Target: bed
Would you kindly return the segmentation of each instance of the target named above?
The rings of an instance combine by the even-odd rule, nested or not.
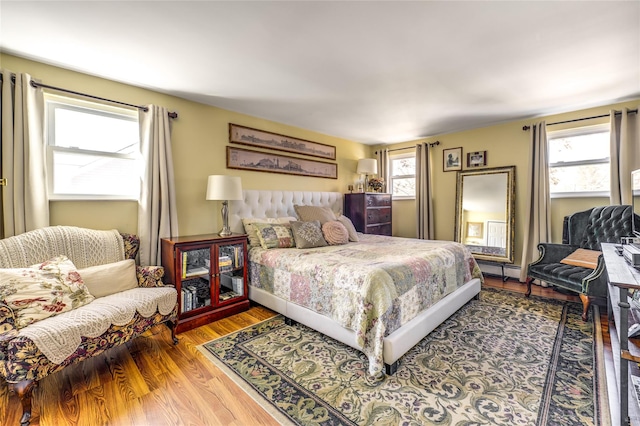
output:
[[[309,249],[283,248],[265,249],[258,246],[249,249],[249,299],[279,313],[289,320],[296,321],[363,352],[369,360],[368,370],[371,375],[394,374],[400,358],[423,338],[480,292],[482,277],[480,270],[472,255],[464,245],[447,241],[434,241],[359,234],[359,242]],[[244,190],[244,200],[231,201],[229,207],[230,228],[235,232],[244,232],[243,219],[297,217],[293,205],[320,206],[328,207],[335,212],[343,211],[343,194],[334,192],[274,191]]]

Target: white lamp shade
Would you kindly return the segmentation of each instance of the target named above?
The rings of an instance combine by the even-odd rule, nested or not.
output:
[[[356,173],[361,174],[377,174],[378,170],[377,163],[377,159],[368,158],[358,160],[357,171]]]
[[[223,175],[210,175],[208,178],[208,182],[206,196],[206,200],[239,200],[243,199],[242,186],[240,177]]]

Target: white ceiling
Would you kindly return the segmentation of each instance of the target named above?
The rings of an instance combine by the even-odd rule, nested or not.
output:
[[[640,1],[412,1],[296,1],[291,2],[153,1],[0,1],[0,50],[11,54],[205,103],[218,107],[369,144],[400,142],[517,119],[576,110],[640,97]]]

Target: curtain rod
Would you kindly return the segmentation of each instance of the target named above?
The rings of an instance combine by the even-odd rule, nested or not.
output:
[[[611,115],[609,114],[604,114],[602,115],[594,116],[575,119],[557,122],[547,124],[547,126],[549,126],[568,123],[581,121],[594,119],[599,118],[609,117]],[[530,130],[531,126],[530,126],[525,125],[522,129],[524,131]],[[630,110],[627,112],[632,113],[637,113],[639,109],[634,109],[636,110]],[[614,113],[615,115],[619,115],[622,113],[619,111],[615,111]]]
[[[408,146],[410,147],[398,148],[394,149],[390,149],[388,150],[389,152],[398,151],[402,150],[415,149],[415,146]],[[440,141],[436,141],[434,142],[429,144],[430,147],[436,146],[440,144]],[[375,151],[374,154],[378,155],[378,151]]]
[[[118,101],[100,97],[79,92],[71,90],[49,85],[43,83],[35,82],[34,80],[30,80],[30,85],[35,88],[45,88],[72,94],[93,99],[104,101],[112,103],[136,108],[141,110],[148,113],[148,108],[144,106],[141,106]],[[179,116],[177,112],[168,112],[168,117],[175,119]],[[15,84],[15,75],[11,75],[11,79]],[[3,79],[1,73],[0,75],[0,81],[4,80]]]

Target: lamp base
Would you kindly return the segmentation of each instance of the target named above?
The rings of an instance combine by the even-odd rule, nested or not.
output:
[[[222,212],[223,225],[222,229],[219,233],[218,235],[223,236],[228,236],[232,235],[228,221],[228,202],[226,199],[222,204],[222,209],[221,214]]]
[[[232,234],[232,232],[229,227],[225,227],[227,228],[223,228],[218,234],[220,236],[231,236]]]

